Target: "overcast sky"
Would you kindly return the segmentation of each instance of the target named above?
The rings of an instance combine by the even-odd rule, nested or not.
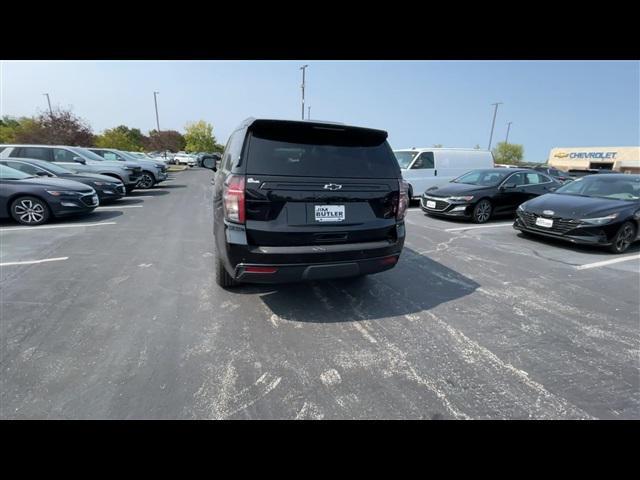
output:
[[[438,143],[451,147],[488,147],[494,102],[505,102],[498,109],[493,144],[504,140],[508,121],[513,121],[509,141],[524,144],[526,161],[544,161],[554,146],[624,146],[640,144],[640,62],[506,61],[494,62],[302,61],[199,61],[1,62],[0,79],[0,115],[32,116],[46,108],[45,92],[49,92],[53,106],[68,107],[89,122],[95,132],[122,124],[139,128],[145,133],[155,127],[153,91],[159,91],[160,129],[183,130],[186,122],[203,119],[213,124],[218,142],[224,143],[238,122],[250,116],[295,119],[301,117],[301,64],[308,64],[306,98],[313,119],[331,120],[388,130],[392,148],[422,147]]]

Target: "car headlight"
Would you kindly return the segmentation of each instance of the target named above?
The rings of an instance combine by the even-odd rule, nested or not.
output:
[[[48,191],[46,192],[55,197],[62,196],[79,196],[83,195],[83,193],[75,191]]]
[[[449,197],[449,200],[454,201],[470,201],[475,197],[472,195],[468,196],[453,196]]]
[[[590,218],[580,219],[581,222],[590,224],[595,225],[602,225],[607,223],[613,220],[618,217],[618,213],[614,213],[607,216],[594,218]]]
[[[526,211],[525,210],[525,209],[523,205],[525,204],[521,204],[517,207],[517,211],[522,212]]]
[[[136,167],[125,166],[124,169],[129,171],[133,171],[136,170]]]
[[[96,181],[91,183],[96,186],[99,186],[114,187],[118,185],[117,183],[110,182],[106,182]]]

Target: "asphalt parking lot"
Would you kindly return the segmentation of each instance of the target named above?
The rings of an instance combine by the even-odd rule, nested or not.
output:
[[[173,174],[173,180],[148,191],[140,191],[87,217],[30,228],[7,222],[0,227],[1,347],[0,418],[199,419],[640,419],[640,245],[620,257],[595,249],[519,236],[509,219],[498,219],[482,226],[427,217],[414,206],[407,215],[407,241],[399,264],[392,270],[360,280],[344,280],[275,286],[244,286],[230,292],[214,285],[210,171],[196,168]]]

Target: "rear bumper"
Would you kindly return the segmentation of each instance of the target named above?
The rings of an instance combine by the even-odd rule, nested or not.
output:
[[[404,226],[396,241],[389,240],[346,244],[275,247],[269,246],[265,247],[226,243],[226,257],[225,266],[229,274],[239,281],[253,283],[279,283],[347,277],[377,273],[394,267],[404,246]],[[273,267],[275,271],[268,273],[249,272],[247,267]]]
[[[356,261],[302,264],[277,264],[273,265],[265,264],[254,265],[241,263],[236,266],[234,277],[239,281],[250,283],[282,283],[343,278],[378,273],[393,268],[399,259],[399,253],[391,256]],[[257,273],[249,271],[252,266],[261,267],[273,267],[274,271],[270,273]]]

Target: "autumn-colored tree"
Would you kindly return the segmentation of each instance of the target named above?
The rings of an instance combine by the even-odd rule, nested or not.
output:
[[[156,130],[151,130],[149,133],[149,137],[146,137],[144,141],[144,149],[151,151],[163,151],[168,150],[174,153],[185,149],[185,140],[182,134],[174,130],[164,130],[159,132]]]
[[[14,139],[15,143],[27,143],[56,145],[54,144],[80,146],[93,146],[94,137],[91,128],[83,119],[73,114],[70,110],[57,109],[50,113],[41,113],[38,117],[21,121],[19,126],[15,132]]]

